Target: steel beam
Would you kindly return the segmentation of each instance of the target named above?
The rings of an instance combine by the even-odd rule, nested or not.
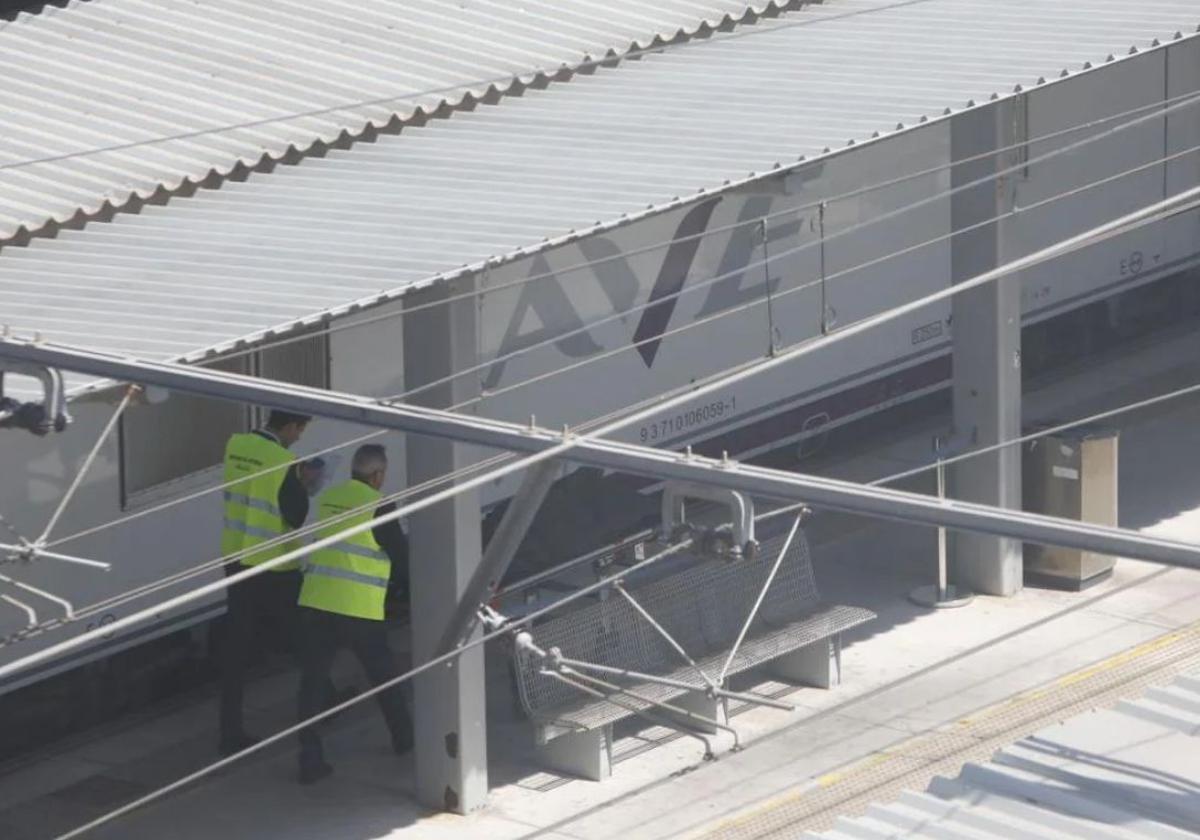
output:
[[[1195,187],[972,278],[859,321],[826,336],[732,370],[686,392],[649,405],[580,437],[428,408],[379,403],[366,398],[172,363],[144,361],[115,354],[0,336],[0,360],[16,360],[86,373],[108,379],[155,385],[208,397],[245,402],[530,454],[502,471],[553,458],[569,458],[580,463],[657,478],[700,482],[777,499],[799,501],[842,511],[1144,559],[1200,569],[1200,550],[1190,544],[1137,533],[968,503],[943,501],[892,490],[676,454],[602,439],[634,423],[706,396],[739,381],[780,366],[945,299],[1133,230],[1200,207],[1200,187]]]
[[[163,363],[121,360],[87,351],[0,338],[0,358],[16,355],[59,367],[127,381],[142,382],[225,399],[255,403],[400,430],[411,431],[535,455],[569,459],[582,464],[664,480],[699,482],[767,498],[800,502],[832,510],[1062,546],[1200,569],[1200,546],[1141,533],[966,502],[946,500],[884,488],[665,451],[637,445],[420,408],[375,404],[367,398],[253,379],[236,374]]]
[[[524,538],[551,486],[561,473],[562,465],[558,461],[550,460],[535,465],[527,471],[517,492],[510,501],[502,519],[487,545],[480,562],[467,584],[454,614],[438,647],[438,653],[444,653],[458,646],[470,637],[476,625],[478,608],[497,588]]]

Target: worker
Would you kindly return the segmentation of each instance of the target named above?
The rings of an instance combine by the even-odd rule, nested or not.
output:
[[[299,546],[277,540],[288,532],[302,526],[308,514],[310,494],[319,486],[319,473],[312,464],[299,465],[289,449],[301,438],[310,419],[307,415],[271,410],[265,427],[252,432],[233,434],[227,443],[224,462],[224,520],[221,544],[222,557],[240,553],[239,561],[224,566],[227,577],[272,559]],[[257,740],[244,729],[243,712],[244,680],[250,649],[266,635],[295,653],[299,614],[295,605],[301,581],[298,563],[287,563],[232,585],[227,591],[227,615],[220,653],[222,675],[219,717],[221,755],[229,755],[251,746]],[[274,539],[273,546],[256,551],[251,549]]]
[[[299,696],[299,719],[303,722],[321,711],[333,658],[340,647],[350,648],[375,687],[399,675],[399,667],[388,645],[385,603],[392,574],[407,576],[407,541],[397,520],[345,537],[309,556],[305,565],[299,599],[301,618],[302,672]],[[387,467],[386,451],[378,444],[360,446],[353,456],[350,480],[329,489],[318,499],[318,522],[339,518],[318,530],[317,540],[325,539],[396,510],[394,503],[379,504]],[[391,736],[392,747],[399,756],[411,750],[413,738],[411,720],[401,688],[397,685],[376,695]],[[299,781],[308,785],[332,774],[332,767],[325,761],[320,737],[314,725],[300,729]]]

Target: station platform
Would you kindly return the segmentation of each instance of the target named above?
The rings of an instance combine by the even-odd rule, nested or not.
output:
[[[930,529],[819,515],[810,530],[817,576],[826,598],[873,609],[880,618],[848,634],[841,685],[827,691],[763,683],[758,688],[797,705],[795,712],[742,708],[732,717],[746,748],[733,754],[729,736],[718,736],[718,760],[705,762],[695,742],[668,730],[635,725],[618,731],[613,777],[601,783],[562,778],[536,766],[529,726],[518,718],[503,648],[489,650],[489,743],[492,792],[486,809],[466,817],[430,813],[414,803],[411,759],[392,756],[382,722],[372,704],[341,715],[324,733],[335,776],[310,788],[296,784],[294,747],[271,749],[87,835],[96,838],[424,840],[471,838],[537,840],[782,837],[828,826],[836,816],[946,771],[1083,708],[1133,696],[1200,664],[1200,573],[1122,559],[1111,578],[1081,593],[1028,588],[1013,598],[978,597],[966,608],[935,612],[912,604],[905,595],[934,576],[934,534]],[[54,837],[215,759],[214,700],[210,695],[141,715],[0,770],[0,838],[26,840]],[[1185,398],[1110,423],[1121,430],[1121,525],[1200,542],[1200,401]],[[1177,332],[1086,368],[1061,372],[1026,393],[1027,420],[1071,419],[1199,382],[1200,332]],[[828,473],[865,481],[925,462],[934,428],[901,428],[861,456],[829,466]],[[294,721],[295,674],[284,673],[259,681],[250,690],[251,727],[265,733]],[[995,721],[1003,708],[1003,726],[971,730],[971,721]]]

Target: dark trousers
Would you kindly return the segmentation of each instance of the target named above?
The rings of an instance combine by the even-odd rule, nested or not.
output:
[[[263,646],[284,650],[294,656],[299,654],[299,608],[297,604],[301,579],[300,571],[267,571],[234,585],[227,590],[227,611],[223,635],[219,645],[222,676],[219,718],[220,736],[223,742],[234,742],[244,733],[243,710],[244,684],[247,665],[255,648]],[[245,570],[242,565],[226,565],[226,576]]]
[[[387,642],[386,623],[336,614],[316,609],[301,607],[302,671],[299,695],[299,719],[303,721],[320,712],[325,706],[331,666],[338,649],[344,647],[353,651],[373,687],[399,676],[400,670]],[[406,750],[412,739],[412,724],[401,689],[398,685],[375,695],[389,730],[394,748],[399,752]],[[301,766],[317,764],[323,760],[322,744],[316,726],[308,726],[299,731]]]

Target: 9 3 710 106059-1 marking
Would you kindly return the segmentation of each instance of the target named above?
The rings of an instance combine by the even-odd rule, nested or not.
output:
[[[713,401],[699,406],[681,411],[642,426],[638,432],[641,442],[653,442],[666,439],[676,434],[707,425],[734,414],[736,410],[736,397],[732,395],[725,399]]]

